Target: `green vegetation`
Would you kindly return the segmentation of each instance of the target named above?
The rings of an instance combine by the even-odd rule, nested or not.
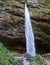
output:
[[[23,58],[19,58],[21,59],[17,59],[13,64],[13,65],[17,65],[23,62]]]
[[[31,61],[30,65],[34,64],[35,65],[41,65],[41,64],[43,61],[43,57],[38,54],[36,56],[31,59]]]
[[[30,10],[32,11],[34,15],[43,15],[50,12],[50,8],[46,7],[44,8],[37,9],[35,8]]]
[[[30,59],[30,65],[41,65],[42,62],[43,64],[44,59],[41,55],[37,54],[36,56],[32,57],[28,54],[24,54],[26,55],[23,57],[28,57],[26,58]]]
[[[15,65],[22,62],[23,61],[22,57],[21,59],[14,60],[14,56],[4,47],[2,43],[0,43],[0,65],[11,65],[9,64]]]
[[[24,0],[25,3],[27,3],[27,0]]]
[[[41,4],[49,8],[50,8],[50,0],[41,0],[43,1],[39,0],[38,0],[39,4]]]
[[[36,7],[34,8],[30,8],[29,6],[30,11],[35,15],[41,15],[39,16],[44,15],[47,13],[50,13],[50,2],[48,1],[47,1],[47,5],[45,5],[45,1],[47,0],[42,0],[43,1],[39,0],[38,0],[39,4],[37,8]]]
[[[0,65],[8,65],[12,64],[12,63],[14,59],[13,60],[13,56],[2,44],[1,42],[0,44]]]

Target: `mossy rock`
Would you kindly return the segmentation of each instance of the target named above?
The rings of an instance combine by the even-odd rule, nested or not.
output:
[[[44,60],[42,56],[38,54],[34,57],[32,58],[31,59],[30,65],[41,65],[41,64],[43,61]]]

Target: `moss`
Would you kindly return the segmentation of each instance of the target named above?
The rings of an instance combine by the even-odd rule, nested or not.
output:
[[[3,65],[9,65],[13,63],[14,58],[12,54],[1,44],[3,43],[0,43],[0,64]]]
[[[42,8],[39,9],[35,8],[31,9],[32,13],[35,15],[44,15],[46,13],[50,12],[50,8],[46,7]]]
[[[43,5],[48,6],[50,4],[50,0],[41,0],[43,1],[39,0],[38,1],[39,3]]]
[[[30,65],[32,64],[32,62],[36,65],[41,65],[41,64],[43,61],[43,57],[40,55],[38,53],[35,57],[31,58],[31,62]]]

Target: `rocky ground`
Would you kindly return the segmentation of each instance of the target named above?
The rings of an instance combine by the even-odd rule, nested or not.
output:
[[[25,31],[24,28],[25,30],[24,22],[25,24],[24,19],[24,2],[20,2],[15,0],[10,0],[12,1],[8,0],[3,1],[5,0],[0,0],[0,42],[1,42],[9,49],[16,51],[16,50],[21,53],[21,52],[25,53],[23,52],[27,49],[24,48],[26,48],[25,39]],[[50,52],[50,9],[42,5],[34,6],[33,5],[29,3],[28,6],[30,11],[32,24],[34,33],[35,34],[34,37],[35,35],[35,40],[36,48],[38,53],[45,53]]]

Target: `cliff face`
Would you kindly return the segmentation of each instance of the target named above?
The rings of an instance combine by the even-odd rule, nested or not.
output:
[[[25,47],[26,45],[25,40],[26,42],[25,37],[25,32],[24,28],[25,30],[24,26],[24,22],[25,24],[24,19],[24,3],[23,2],[19,2],[15,0],[10,1],[6,0],[5,1],[1,0],[0,9],[0,41],[3,42],[3,43],[7,48],[15,50],[13,49],[18,50],[20,50],[21,48],[22,52],[25,51]],[[46,8],[43,6],[39,5],[35,7],[30,4],[28,4],[31,16],[31,19],[34,33],[35,39],[35,41],[37,52],[41,53],[46,52],[50,52],[50,11],[49,13],[50,9],[49,11],[46,11]]]

